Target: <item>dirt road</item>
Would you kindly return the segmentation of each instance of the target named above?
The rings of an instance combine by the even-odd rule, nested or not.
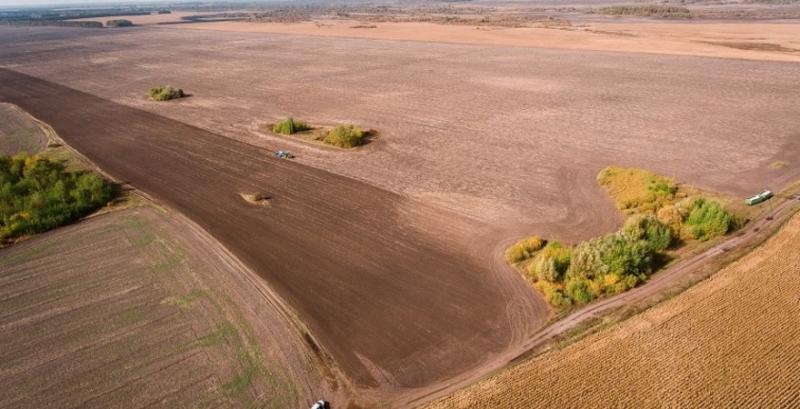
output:
[[[463,218],[409,200],[367,184],[288,161],[274,159],[269,152],[194,127],[8,70],[0,70],[0,100],[15,103],[52,127],[69,144],[114,177],[128,183],[196,221],[269,283],[296,311],[325,351],[329,352],[364,396],[399,396],[405,389],[421,387],[452,377],[484,364],[488,357],[505,352],[513,343],[526,338],[546,318],[547,308],[520,277],[505,269],[493,270],[475,249],[492,248],[482,238],[493,238],[491,229],[470,219]],[[240,192],[261,191],[273,196],[269,206],[254,206],[241,199]]]
[[[675,285],[683,278],[698,271],[700,267],[710,262],[725,252],[767,236],[776,223],[787,213],[800,204],[800,195],[795,195],[776,206],[768,215],[747,225],[745,229],[737,233],[733,237],[710,248],[697,255],[678,262],[674,265],[655,275],[643,285],[616,296],[601,300],[577,311],[534,334],[532,337],[518,344],[517,350],[502,357],[498,357],[494,364],[485,366],[480,373],[466,374],[447,387],[443,387],[427,395],[420,395],[406,402],[409,405],[420,405],[469,385],[493,371],[505,367],[518,358],[564,335],[593,318],[598,317],[606,312],[642,301],[659,294]]]

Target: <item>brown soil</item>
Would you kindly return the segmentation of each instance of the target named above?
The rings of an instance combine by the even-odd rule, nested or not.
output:
[[[368,30],[358,29],[364,26],[352,20],[324,20],[294,23],[217,22],[179,26],[183,29],[287,34],[353,38],[378,39],[547,48],[705,56],[715,57],[781,61],[800,61],[800,25],[780,22],[678,22],[609,21],[579,21],[572,25],[529,27],[480,27],[464,25],[448,25],[420,22],[377,23]]]
[[[527,286],[525,282],[506,267],[494,270],[485,264],[495,231],[483,225],[365,184],[292,162],[272,158],[268,152],[168,119],[8,70],[0,70],[0,100],[13,102],[50,125],[68,143],[118,180],[124,181],[191,218],[239,256],[290,304],[309,327],[314,338],[336,361],[366,398],[402,394],[404,389],[431,385],[480,365],[492,354],[500,353],[529,334],[547,317],[547,307]],[[273,198],[269,210],[252,206],[238,197],[240,191],[269,190]]]
[[[137,207],[102,215],[34,238],[0,251],[0,378],[0,406],[19,408],[79,407],[250,407],[268,402],[280,407],[307,407],[319,396],[331,396],[335,402],[345,402],[327,387],[313,360],[299,342],[300,336],[287,325],[283,313],[246,278],[251,274],[207,235],[187,221],[151,207]]]
[[[499,374],[428,406],[432,409],[457,408],[588,407],[790,407],[798,402],[800,359],[800,257],[800,215],[796,215],[780,233],[766,244],[705,282],[667,302],[613,328],[566,347],[521,363]]]
[[[783,184],[800,176],[796,96],[800,72],[796,64],[634,53],[620,53],[381,40],[333,38],[226,31],[142,28],[136,30],[0,29],[5,42],[0,58],[4,65],[159,115],[128,109],[42,81],[0,81],[1,96],[13,96],[52,120],[104,167],[190,215],[258,271],[311,325],[312,333],[362,387],[385,382],[383,391],[396,392],[407,386],[430,385],[492,360],[519,345],[547,316],[547,309],[502,261],[502,250],[516,238],[534,233],[573,241],[616,229],[620,217],[593,178],[607,164],[646,168],[715,190],[744,195]],[[293,115],[325,123],[367,123],[382,130],[380,141],[353,152],[339,152],[258,132],[260,124]],[[194,97],[160,104],[148,102],[142,93],[159,82],[185,87]],[[268,152],[238,144],[164,118],[190,123],[264,148],[289,150],[298,155],[297,163],[270,161]],[[275,205],[266,210],[250,205],[236,195],[255,191],[275,192]],[[311,166],[366,182],[357,182],[304,166]],[[778,170],[768,166],[778,160],[788,164]]]
[[[778,191],[781,185],[800,177],[798,122],[800,108],[791,101],[800,91],[798,64],[631,53],[621,53],[338,38],[144,27],[136,30],[1,29],[6,44],[0,51],[0,58],[6,66],[103,97],[113,94],[113,100],[272,150],[288,150],[297,156],[297,162],[358,179],[410,198],[443,207],[505,230],[504,238],[535,234],[574,242],[615,229],[620,218],[594,179],[597,172],[609,164],[649,169],[712,190],[747,196],[768,187]],[[380,139],[356,151],[340,151],[260,132],[261,125],[291,115],[322,124],[351,122],[381,129]],[[181,86],[194,97],[160,104],[149,101],[143,95],[154,83]],[[789,165],[776,171],[768,165],[781,159]],[[670,22],[652,26],[668,32]]]

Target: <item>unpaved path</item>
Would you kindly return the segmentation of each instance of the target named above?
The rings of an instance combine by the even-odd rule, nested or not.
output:
[[[410,406],[419,406],[471,384],[490,373],[505,367],[520,357],[557,339],[590,320],[612,310],[639,302],[660,294],[676,285],[682,279],[696,272],[705,265],[715,260],[718,256],[739,246],[756,242],[768,236],[776,225],[785,215],[797,207],[800,202],[800,195],[796,195],[779,204],[767,215],[750,223],[742,230],[729,239],[714,246],[696,255],[681,261],[653,276],[643,285],[621,294],[595,302],[581,309],[537,332],[525,341],[518,343],[516,348],[499,357],[493,362],[472,373],[465,373],[457,379],[453,379],[449,385],[433,390],[428,390],[417,396],[409,396],[410,400],[403,402]]]
[[[299,315],[323,350],[330,354],[364,397],[397,397],[409,390],[440,382],[478,367],[532,333],[545,319],[543,302],[517,274],[491,268],[477,249],[493,246],[494,230],[482,224],[405,198],[367,184],[288,161],[274,159],[269,152],[194,127],[9,70],[0,70],[0,101],[13,102],[49,125],[69,144],[115,178],[129,184],[182,213],[209,232],[263,278]],[[239,197],[240,192],[264,191],[273,197],[269,206],[252,206]]]

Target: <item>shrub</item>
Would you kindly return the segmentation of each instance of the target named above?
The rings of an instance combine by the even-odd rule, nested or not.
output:
[[[570,264],[570,259],[572,255],[572,248],[563,246],[555,240],[547,244],[537,255],[530,267],[530,272],[537,280],[542,281],[558,282],[562,279]]]
[[[570,297],[565,294],[561,284],[554,283],[547,281],[539,281],[534,284],[534,287],[542,293],[545,301],[554,306],[567,306],[572,305],[572,301]]]
[[[362,129],[354,125],[340,125],[331,130],[324,140],[325,143],[344,148],[351,148],[362,144],[363,142],[364,133]]]
[[[595,297],[590,293],[588,281],[580,279],[573,279],[566,282],[566,293],[575,303],[579,305],[583,305],[588,303],[592,301]]]
[[[657,251],[647,241],[622,232],[610,234],[584,242],[576,247],[566,274],[566,282],[580,280],[593,283],[586,288],[593,290],[589,293],[594,297],[606,293],[618,293],[634,286],[644,279],[652,271],[653,261]],[[567,286],[567,295],[572,293]],[[647,237],[645,232],[642,237]]]
[[[505,255],[506,260],[510,263],[518,263],[529,259],[533,256],[535,252],[540,250],[545,244],[544,240],[537,236],[533,236],[528,238],[522,239],[506,250]]]
[[[133,24],[130,20],[124,19],[117,19],[113,20],[109,20],[106,22],[106,26],[109,27],[126,27],[133,26]]]
[[[277,123],[273,127],[273,132],[276,133],[288,135],[309,130],[312,128],[302,121],[295,120],[291,117]]]
[[[35,156],[19,154],[13,157],[0,155],[0,240],[4,241],[16,237],[45,231],[75,220],[106,204],[115,194],[113,186],[97,175],[89,172],[67,172],[61,163]]]
[[[686,220],[686,225],[689,227],[694,238],[701,241],[705,241],[718,236],[725,235],[735,227],[735,220],[730,213],[727,212],[720,203],[702,198],[698,198],[693,202]]]
[[[672,240],[672,234],[669,228],[660,222],[656,217],[651,214],[638,214],[630,217],[626,220],[623,228],[623,232],[634,239],[644,240],[656,251],[662,251],[670,247]]]
[[[154,87],[149,90],[149,94],[150,98],[156,101],[165,101],[185,97],[186,95],[182,89],[175,88],[171,86],[161,86],[157,87]]]
[[[615,202],[618,209],[631,212],[654,211],[663,206],[669,204],[676,198],[679,188],[673,179],[656,175],[652,172],[640,169],[609,166],[601,171],[597,177],[598,183],[606,189]]]
[[[656,213],[656,217],[658,221],[669,228],[673,236],[674,237],[679,235],[684,220],[684,216],[677,206],[673,205],[668,205],[659,209]]]

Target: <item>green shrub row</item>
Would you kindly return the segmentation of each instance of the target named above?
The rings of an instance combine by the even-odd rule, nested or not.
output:
[[[36,156],[19,154],[12,157],[0,155],[0,241],[5,242],[16,237],[42,232],[76,220],[103,206],[115,196],[115,187],[101,177],[91,172],[68,172],[61,163]]]

